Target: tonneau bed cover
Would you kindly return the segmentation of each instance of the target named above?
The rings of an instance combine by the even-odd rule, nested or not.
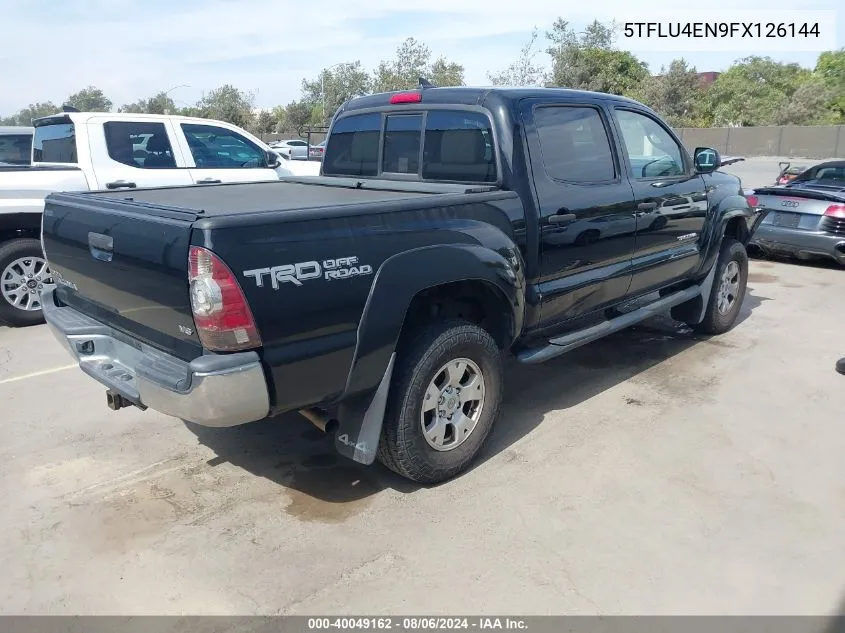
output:
[[[354,179],[331,177],[309,177],[305,178],[285,178],[278,181],[149,188],[94,193],[89,195],[194,211],[205,216],[251,213],[266,211],[282,211],[409,199],[432,194],[461,194],[492,191],[497,187],[433,183]]]

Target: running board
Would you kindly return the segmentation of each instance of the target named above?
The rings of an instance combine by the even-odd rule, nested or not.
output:
[[[613,333],[619,331],[685,302],[702,295],[702,287],[696,285],[661,298],[654,302],[637,309],[591,327],[564,335],[550,340],[548,345],[542,347],[523,350],[517,354],[518,361],[528,364],[534,364],[541,363]]]

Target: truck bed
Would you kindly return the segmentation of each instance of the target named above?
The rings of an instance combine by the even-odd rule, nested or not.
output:
[[[403,200],[436,194],[462,194],[494,190],[496,187],[485,187],[431,183],[366,180],[329,177],[311,177],[303,178],[289,177],[278,181],[153,188],[94,193],[98,197],[125,200],[194,212],[205,217],[274,211],[286,211]]]

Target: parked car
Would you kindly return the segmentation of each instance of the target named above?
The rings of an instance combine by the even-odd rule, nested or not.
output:
[[[826,161],[808,168],[786,185],[755,189],[751,198],[752,205],[769,212],[756,233],[751,243],[765,252],[785,254],[805,259],[818,258],[832,259],[845,266],[845,161]]]
[[[274,142],[271,144],[271,148],[285,155],[292,160],[307,160],[309,155],[308,150],[308,144],[306,141],[297,139],[292,139],[290,140],[283,140]]]
[[[309,149],[309,159],[314,160],[322,160],[324,156],[326,141],[324,140],[316,145],[312,145]]]
[[[29,165],[31,161],[31,153],[33,132],[33,128],[21,126],[0,126],[0,166],[20,166]]]
[[[779,162],[779,166],[780,172],[774,184],[777,185],[785,185],[792,181],[808,168],[806,165],[793,165],[788,162]]]
[[[38,240],[45,195],[53,191],[81,191],[107,189],[126,191],[144,187],[270,180],[294,173],[288,161],[282,161],[261,141],[240,128],[220,121],[165,115],[66,112],[35,120],[31,143],[32,166],[0,167],[0,321],[17,327],[42,322],[39,290],[52,281]]]
[[[500,407],[506,352],[524,363],[540,363],[669,309],[675,318],[710,336],[730,330],[739,316],[749,272],[745,246],[764,213],[750,208],[737,177],[719,171],[719,152],[699,147],[691,158],[673,130],[649,108],[624,97],[560,89],[435,88],[358,97],[341,106],[330,129],[320,178],[288,178],[281,182],[134,190],[130,199],[122,192],[50,194],[44,215],[43,244],[58,286],[42,294],[46,320],[58,340],[87,374],[105,386],[110,408],[146,407],[205,426],[230,427],[295,409],[333,437],[338,452],[365,465],[377,459],[401,475],[423,484],[442,481],[466,470],[489,436]],[[546,237],[585,219],[632,221],[634,227],[585,244],[549,245]],[[653,214],[666,199],[707,201],[693,212],[669,216],[656,228]]]

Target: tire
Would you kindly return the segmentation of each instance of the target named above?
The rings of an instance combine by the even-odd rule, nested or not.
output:
[[[734,326],[745,297],[748,278],[748,256],[744,245],[733,238],[724,238],[721,247],[711,291],[703,321],[696,324],[689,324],[696,332],[713,335],[725,333]]]
[[[39,239],[24,238],[10,241],[0,245],[0,322],[15,327],[22,327],[44,323],[40,299],[40,291],[54,282],[49,273]],[[24,296],[17,292],[21,287],[20,281],[24,281],[29,287]],[[21,302],[15,304],[16,300]]]
[[[378,459],[391,470],[417,483],[426,484],[440,483],[464,471],[478,454],[492,430],[501,400],[503,376],[501,353],[495,341],[486,330],[462,320],[449,320],[427,326],[405,345],[400,347],[378,451]],[[463,367],[455,365],[466,395],[462,396],[449,387],[447,380],[455,362],[461,362]],[[475,374],[480,374],[482,387],[479,391]],[[424,423],[429,426],[429,434],[424,433]],[[470,424],[463,424],[468,416]],[[439,439],[440,448],[435,447]]]

